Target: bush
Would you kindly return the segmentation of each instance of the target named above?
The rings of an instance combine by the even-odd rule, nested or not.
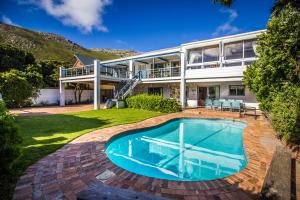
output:
[[[28,81],[25,76],[24,72],[23,72],[16,70],[11,70],[11,71],[0,74],[0,93],[2,93],[2,97],[8,107],[20,107],[26,105],[27,105],[28,99],[33,96],[33,90],[32,86]]]
[[[18,131],[14,123],[13,117],[8,113],[3,101],[0,100],[0,181],[0,199],[7,199],[13,188],[14,181],[14,173],[12,169],[15,160],[19,157],[20,153],[20,147],[18,146],[21,142],[21,138],[18,133]]]
[[[127,107],[131,108],[140,109],[146,110],[155,111],[166,113],[178,112],[182,109],[178,103],[175,99],[168,99],[161,96],[156,95],[152,95],[142,94],[138,95],[129,97],[125,100]]]
[[[272,125],[276,131],[279,137],[285,140],[290,143],[300,144],[300,87],[287,87],[285,91],[277,95],[272,103],[271,115]]]

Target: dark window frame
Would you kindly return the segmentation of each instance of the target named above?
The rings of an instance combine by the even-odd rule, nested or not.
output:
[[[163,87],[148,87],[148,94],[151,95],[156,95],[163,96]],[[150,91],[154,89],[159,89],[161,94],[157,93],[153,92],[155,91]]]
[[[229,85],[229,96],[245,96],[245,85]],[[241,95],[240,93],[239,95],[238,88],[231,88],[232,87],[243,87],[243,91]],[[235,94],[233,94],[230,92],[234,90],[233,89],[235,90]]]

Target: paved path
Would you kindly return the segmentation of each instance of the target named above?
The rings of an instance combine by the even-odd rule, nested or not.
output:
[[[276,141],[273,130],[264,119],[255,120],[251,118],[244,118],[240,119],[237,113],[208,111],[202,109],[199,115],[199,110],[191,110],[181,113],[176,113],[157,117],[133,124],[116,126],[102,129],[88,133],[79,137],[55,152],[45,157],[29,167],[17,183],[13,199],[15,200],[34,199],[76,199],[76,195],[94,181],[100,181],[95,177],[106,172],[114,174],[104,183],[112,186],[155,195],[177,199],[193,200],[208,199],[236,199],[240,200],[253,198],[257,196],[261,190],[264,179],[276,146]],[[162,180],[143,176],[131,173],[113,164],[106,156],[104,150],[106,142],[113,136],[129,130],[148,127],[159,124],[177,117],[239,119],[248,123],[248,125],[244,130],[244,147],[248,157],[248,164],[241,172],[225,178],[211,181],[186,182]]]
[[[70,105],[63,107],[58,106],[40,107],[32,107],[17,109],[13,109],[9,110],[9,112],[16,115],[27,116],[47,115],[54,114],[62,114],[68,112],[76,112],[92,110],[93,109],[93,105],[91,104],[83,104],[81,105]]]

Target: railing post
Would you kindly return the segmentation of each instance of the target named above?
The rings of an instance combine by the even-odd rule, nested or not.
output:
[[[100,91],[101,93],[100,76],[100,62],[98,60],[94,60],[94,110],[96,110],[100,109],[100,100],[101,96]]]
[[[186,103],[186,91],[185,74],[186,58],[186,51],[184,48],[180,54],[181,60],[181,72],[180,77],[181,75],[180,88],[180,100],[181,106],[184,110]]]

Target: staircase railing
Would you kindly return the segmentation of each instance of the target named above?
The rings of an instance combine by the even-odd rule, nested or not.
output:
[[[134,76],[133,77],[133,78],[128,80],[124,82],[122,82],[123,86],[118,89],[115,93],[114,98],[117,99],[124,99],[134,88],[140,81],[141,79],[141,73],[140,71]]]

